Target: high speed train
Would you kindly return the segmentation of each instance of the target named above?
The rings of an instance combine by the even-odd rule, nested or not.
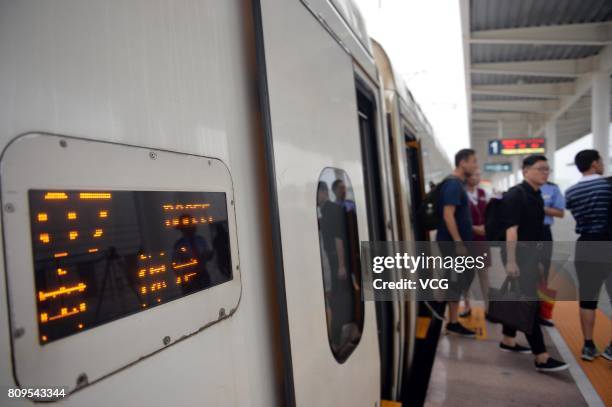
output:
[[[432,128],[393,67],[382,46],[369,38],[362,16],[351,0],[176,0],[169,2],[145,0],[0,0],[0,171],[1,205],[0,318],[0,384],[2,405],[29,405],[42,400],[73,406],[198,406],[382,406],[384,400],[409,403],[419,390],[409,378],[420,375],[415,349],[426,338],[417,328],[417,302],[400,296],[391,302],[362,301],[358,242],[427,239],[414,214],[430,182],[438,182],[452,169],[434,139]]]

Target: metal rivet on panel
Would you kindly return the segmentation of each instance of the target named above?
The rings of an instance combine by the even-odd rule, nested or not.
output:
[[[25,329],[22,327],[20,327],[15,329],[13,334],[15,339],[17,339],[21,337],[25,334]]]
[[[165,336],[163,339],[163,344],[166,345],[170,344],[171,340],[172,339],[168,336]]]
[[[233,207],[234,203],[234,200],[231,200],[231,204]]]
[[[157,157],[157,153],[152,151],[148,153],[150,154],[149,155],[150,159],[155,160]]]
[[[226,316],[226,313],[225,308],[221,308],[219,311],[219,317],[220,319]]]
[[[61,147],[66,148],[67,146],[67,141],[65,140],[60,140],[59,143]]]
[[[4,208],[6,212],[10,213],[14,212],[15,209],[13,204],[11,203],[7,203]]]

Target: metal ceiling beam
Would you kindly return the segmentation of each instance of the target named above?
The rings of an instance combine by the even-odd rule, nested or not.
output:
[[[472,88],[472,94],[483,95],[496,95],[507,96],[530,97],[537,97],[556,98],[573,94],[575,91],[575,85],[571,82],[565,83],[524,84],[486,85],[474,85]]]
[[[596,63],[594,57],[586,57],[588,58],[557,60],[525,61],[517,62],[506,62],[478,63],[472,64],[471,73],[497,74],[522,75],[529,76],[566,77],[573,78],[583,74],[594,70]]]
[[[602,23],[592,23],[560,25],[507,29],[477,31],[472,33],[470,42],[478,44],[540,44],[563,45],[603,46],[612,43],[612,22],[604,22]]]
[[[543,124],[540,122],[516,121],[502,121],[503,128],[518,127],[526,127],[528,123],[532,123],[532,125],[536,125]],[[498,129],[498,121],[480,121],[476,120],[472,122],[472,128],[493,128]]]
[[[538,112],[540,113],[553,112],[560,108],[559,102],[554,100],[512,100],[510,101],[474,101],[472,105],[474,109],[519,112]]]
[[[504,122],[509,121],[515,121],[532,122],[543,121],[547,117],[541,114],[533,113],[520,113],[498,112],[473,112],[472,116],[472,120],[475,121],[479,120],[482,121],[492,121],[496,122],[500,120]]]

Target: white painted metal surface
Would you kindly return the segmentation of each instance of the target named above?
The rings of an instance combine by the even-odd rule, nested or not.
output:
[[[0,146],[3,150],[10,140],[20,134],[32,131],[43,131],[188,153],[217,158],[226,163],[233,177],[243,290],[239,308],[234,315],[187,339],[77,392],[62,402],[67,405],[83,406],[133,405],[137,403],[150,406],[185,405],[271,406],[281,404],[275,361],[280,348],[274,328],[274,292],[270,287],[270,266],[266,257],[268,252],[267,211],[261,192],[263,170],[252,82],[252,38],[249,6],[240,1],[177,1],[165,3],[145,1],[43,0],[4,1],[0,2]],[[0,267],[0,383],[3,388],[15,385],[12,366],[7,303],[6,270]],[[101,363],[109,356],[91,347],[91,358]],[[153,184],[146,174],[139,172],[139,182]],[[170,186],[175,180],[168,176],[159,183]],[[90,160],[91,171],[104,163]],[[10,235],[19,231],[5,229],[3,234]],[[116,331],[120,347],[122,331]],[[28,163],[35,168],[39,165],[33,160]],[[123,324],[116,320],[109,328]],[[56,366],[58,373],[65,367],[60,364]],[[17,404],[31,404],[21,399]]]
[[[374,303],[366,302],[363,334],[358,346],[343,364],[338,364],[330,350],[327,337],[316,210],[316,193],[318,177],[324,167],[342,168],[350,177],[355,195],[360,240],[367,240],[367,222],[357,114],[355,82],[352,59],[323,28],[316,20],[307,17],[308,11],[300,3],[281,0],[263,0],[262,8],[277,183],[289,322],[296,401],[298,406],[337,406],[341,405],[374,406],[379,396],[379,364]]]

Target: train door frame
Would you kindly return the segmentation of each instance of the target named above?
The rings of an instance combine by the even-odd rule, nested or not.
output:
[[[388,190],[393,186],[389,180],[389,170],[388,165],[389,151],[388,146],[385,142],[387,137],[387,128],[380,95],[379,88],[367,79],[356,65],[355,70],[355,90],[356,94],[364,179],[366,194],[370,241],[393,241],[396,233],[391,197],[394,192]],[[381,301],[375,303],[377,321],[381,367],[381,399],[396,400],[399,388],[399,371],[402,358],[401,346],[402,340],[401,323],[402,313],[400,300],[391,302]],[[369,120],[369,139],[363,133],[362,120]],[[373,202],[377,197],[380,202]],[[369,109],[369,113],[361,110]]]
[[[405,141],[406,157],[407,169],[411,187],[410,193],[411,207],[411,219],[413,223],[413,232],[415,240],[419,241],[429,240],[429,236],[419,223],[417,216],[417,212],[420,204],[425,195],[424,175],[422,153],[422,148],[421,141],[416,138],[411,130],[405,125],[402,130],[403,137]],[[414,194],[415,190],[413,186],[416,184],[416,192],[419,194]],[[412,162],[416,158],[416,163]],[[416,175],[414,172],[416,169]]]

